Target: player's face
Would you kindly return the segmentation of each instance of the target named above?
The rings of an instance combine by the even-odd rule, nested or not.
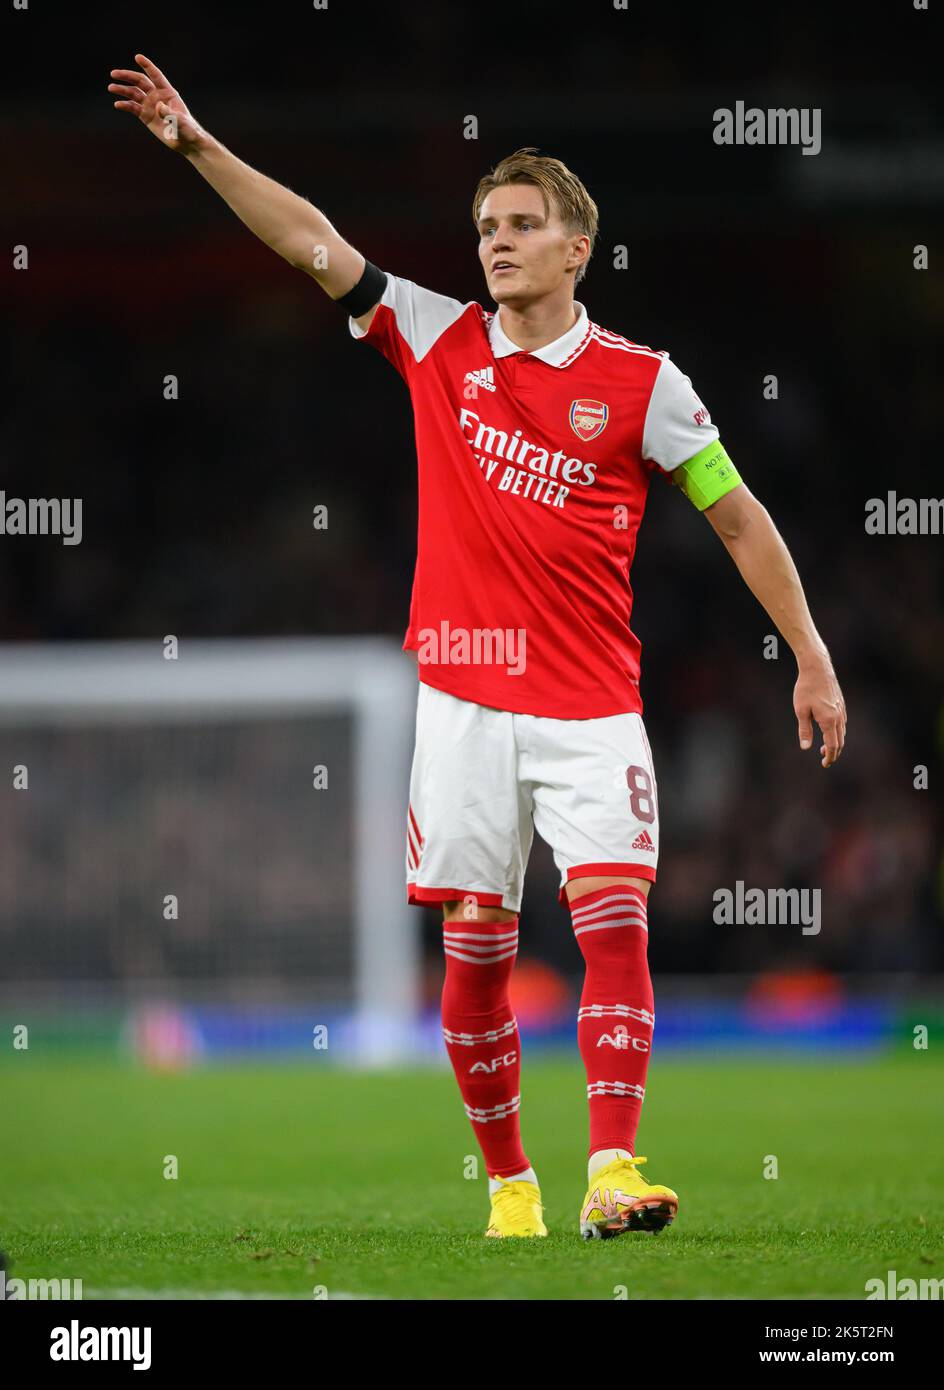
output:
[[[549,217],[545,212],[541,190],[533,185],[520,184],[494,188],[484,199],[478,215],[479,252],[490,294],[496,303],[518,308],[558,290],[568,274],[582,258],[578,247],[588,239],[570,234],[553,205]]]

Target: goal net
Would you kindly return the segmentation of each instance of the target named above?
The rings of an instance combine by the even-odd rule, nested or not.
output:
[[[6,646],[0,656],[0,854],[0,996],[7,1016],[35,1006],[55,1015],[149,1006],[198,1008],[238,1029],[238,1018],[281,1018],[283,1028],[312,1030],[321,1018],[340,1019],[350,1061],[390,1061],[408,1049],[419,996],[419,913],[405,904],[404,823],[415,713],[416,672],[395,641],[380,638],[182,641],[177,651],[161,642]]]

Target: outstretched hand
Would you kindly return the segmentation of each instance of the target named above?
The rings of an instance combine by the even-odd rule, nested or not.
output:
[[[108,85],[108,90],[118,97],[114,102],[114,108],[134,114],[153,134],[174,151],[187,154],[205,144],[210,137],[191,114],[180,95],[159,68],[144,55],[135,53],[135,60],[140,66],[140,71],[121,69],[111,70],[111,77],[116,80]]]
[[[820,749],[822,767],[827,768],[837,761],[844,747],[847,718],[845,702],[828,656],[824,655],[801,667],[794,691],[794,708],[798,723],[800,746],[805,750],[813,744],[813,720],[820,727],[824,741]]]

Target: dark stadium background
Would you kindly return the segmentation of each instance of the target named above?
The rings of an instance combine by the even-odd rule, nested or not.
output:
[[[771,511],[792,551],[848,700],[848,749],[829,773],[797,748],[790,653],[765,662],[762,641],[772,629],[704,520],[672,490],[654,483],[633,569],[634,626],[643,643],[643,698],[660,787],[662,846],[650,954],[656,976],[824,970],[840,976],[878,974],[918,986],[944,967],[940,798],[944,657],[942,537],[866,536],[863,515],[870,496],[940,496],[943,147],[931,15],[905,4],[813,6],[376,6],[332,1],[324,12],[305,5],[39,7],[4,14],[4,245],[2,485],[8,495],[84,497],[84,542],[70,549],[44,538],[0,542],[0,640],[39,643],[94,639],[404,632],[415,544],[415,470],[408,393],[391,367],[349,337],[344,319],[313,283],[257,241],[195,172],[110,103],[109,71],[142,50],[163,67],[204,125],[242,158],[317,203],[351,241],[382,267],[463,300],[483,297],[469,206],[477,178],[507,152],[527,143],[564,158],[586,182],[601,210],[599,245],[579,296],[603,326],[669,352],[695,382],[744,478]],[[749,885],[823,888],[823,933],[716,928],[705,911],[715,887]],[[749,105],[821,107],[824,149],[716,147],[711,113],[740,99]],[[522,953],[577,979],[579,961],[548,850],[536,838],[522,918]],[[437,916],[426,916],[432,991],[439,960]],[[315,503],[328,503],[331,526],[314,540],[309,520]],[[7,921],[7,956],[15,980],[23,941]],[[11,245],[29,244],[29,273],[9,270]],[[173,408],[160,397],[166,372],[186,384]],[[916,244],[929,246],[930,270],[912,268]],[[930,789],[913,789],[915,765],[929,766]],[[778,376],[779,400],[763,399],[765,375]],[[613,246],[627,246],[629,269],[613,269]],[[478,116],[479,139],[462,138],[466,115]]]

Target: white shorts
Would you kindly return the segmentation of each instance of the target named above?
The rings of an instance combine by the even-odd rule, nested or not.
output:
[[[633,712],[583,720],[540,717],[503,711],[458,698],[420,682],[405,846],[408,901],[422,905],[473,897],[479,905],[520,911],[523,882],[535,828],[550,847],[561,876],[560,901],[565,902],[564,884],[579,876],[620,874],[655,881],[659,842],[657,792],[650,750],[641,716]]]

